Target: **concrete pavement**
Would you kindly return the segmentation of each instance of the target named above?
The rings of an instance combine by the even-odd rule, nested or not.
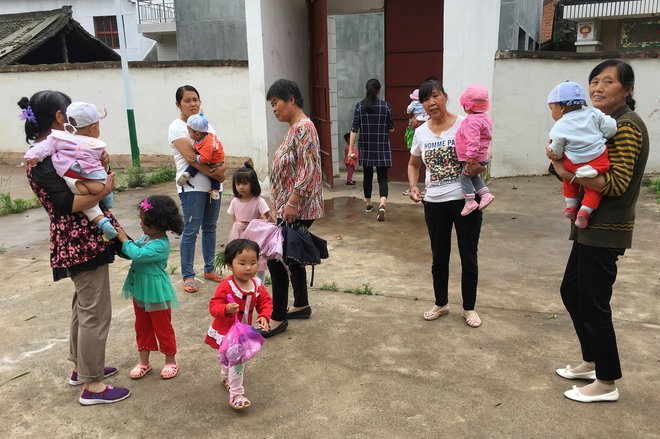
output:
[[[8,251],[0,257],[0,321],[1,325],[0,394],[3,404],[0,422],[0,437],[174,437],[411,438],[443,437],[534,438],[575,437],[658,438],[660,399],[660,276],[657,270],[660,206],[645,187],[640,196],[634,246],[621,260],[612,304],[624,376],[618,383],[622,398],[614,404],[579,404],[565,399],[562,393],[576,383],[557,377],[553,369],[580,362],[579,346],[557,290],[570,247],[559,182],[550,177],[523,177],[494,180],[489,185],[497,198],[485,213],[480,248],[480,278],[477,308],[484,323],[480,329],[469,329],[460,315],[460,261],[454,244],[450,288],[450,314],[430,323],[420,315],[433,305],[429,245],[421,207],[402,197],[403,184],[392,184],[385,223],[365,213],[359,187],[345,187],[339,179],[336,191],[326,191],[327,218],[315,222],[312,232],[328,240],[331,258],[316,268],[315,286],[310,291],[312,319],[291,321],[287,332],[268,340],[260,354],[246,366],[245,389],[254,407],[238,414],[228,406],[214,353],[202,341],[209,323],[208,302],[216,285],[206,284],[194,295],[183,294],[178,270],[172,277],[182,305],[172,313],[179,346],[180,375],[166,382],[156,372],[136,382],[127,376],[136,361],[132,307],[119,294],[129,262],[118,259],[111,267],[113,318],[107,349],[107,362],[121,369],[108,383],[131,388],[133,395],[126,401],[109,406],[81,407],[76,400],[80,389],[68,385],[67,339],[72,284],[69,280],[53,283],[48,262],[48,222],[43,209],[0,218],[0,242]],[[130,234],[139,232],[136,203],[153,192],[175,195],[173,183],[116,194],[114,212]],[[229,216],[222,214],[218,242],[223,243],[229,229]],[[356,295],[342,291],[369,285],[374,295]],[[174,238],[170,265],[179,266],[177,244]],[[151,354],[155,370],[164,364],[161,354]],[[340,291],[321,290],[334,282]]]

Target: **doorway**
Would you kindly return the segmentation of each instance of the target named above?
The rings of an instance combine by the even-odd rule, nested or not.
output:
[[[364,86],[369,78],[378,78],[383,84],[382,96],[391,104],[396,130],[390,134],[393,164],[389,174],[391,181],[407,181],[407,166],[409,155],[404,136],[408,121],[405,110],[410,101],[409,94],[427,78],[433,76],[442,81],[443,63],[443,27],[444,1],[412,0],[382,0],[382,10],[368,13],[358,10],[342,9],[343,15],[355,17],[360,23],[347,30],[340,30],[342,20],[336,19],[336,34],[331,34],[331,46],[329,51],[328,27],[328,0],[313,0],[310,4],[310,74],[311,116],[319,133],[324,181],[332,188],[334,185],[333,177],[338,171],[344,148],[343,134],[350,129],[347,114],[352,118],[353,106],[364,97]],[[333,73],[334,81],[328,74],[329,52],[333,52]],[[337,84],[340,90],[330,90],[332,84]],[[345,95],[354,96],[350,101],[341,98]],[[348,56],[341,55],[340,50],[348,50]],[[354,89],[346,92],[342,87]],[[349,42],[343,45],[341,38]]]

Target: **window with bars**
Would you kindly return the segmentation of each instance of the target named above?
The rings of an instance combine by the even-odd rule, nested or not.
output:
[[[119,49],[119,37],[116,16],[103,16],[99,17],[94,17],[95,36],[108,46],[114,49]]]

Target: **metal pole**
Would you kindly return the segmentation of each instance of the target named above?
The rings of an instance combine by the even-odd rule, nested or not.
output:
[[[121,59],[122,73],[124,85],[125,101],[127,114],[132,161],[133,166],[140,166],[140,154],[138,144],[134,113],[133,107],[132,96],[128,66],[125,36],[125,32],[121,7],[121,0],[115,0],[115,6],[117,14],[117,20],[119,36],[120,53]]]

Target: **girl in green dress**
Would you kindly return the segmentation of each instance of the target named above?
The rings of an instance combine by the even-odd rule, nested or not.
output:
[[[176,352],[176,338],[171,322],[171,308],[179,304],[169,276],[166,270],[170,248],[170,243],[166,233],[169,230],[180,236],[183,229],[183,220],[178,208],[173,199],[167,196],[150,196],[139,204],[140,223],[144,234],[135,241],[131,240],[122,229],[118,229],[118,238],[122,243],[122,250],[128,258],[133,261],[123,287],[122,296],[127,299],[132,298],[136,317],[135,325],[139,362],[129,374],[132,379],[140,379],[153,369],[149,361],[150,352],[160,350],[165,356],[165,365],[161,372],[162,379],[170,379],[177,375],[179,367],[175,358]]]

